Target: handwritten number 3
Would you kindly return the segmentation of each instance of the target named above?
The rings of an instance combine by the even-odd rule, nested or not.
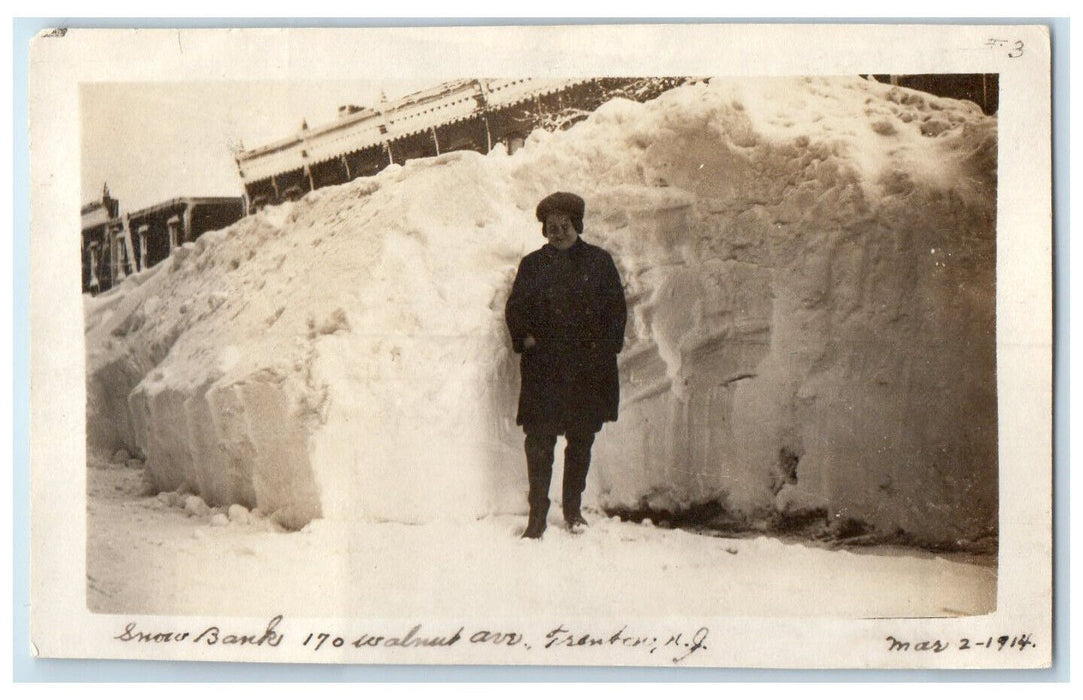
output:
[[[1012,49],[1007,54],[1009,58],[1017,58],[1023,56],[1023,49],[1024,45],[1022,41],[1015,41]]]

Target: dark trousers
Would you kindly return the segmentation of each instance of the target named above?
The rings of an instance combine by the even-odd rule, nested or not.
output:
[[[570,512],[578,513],[590,463],[592,445],[595,438],[595,432],[567,432],[562,489],[562,501],[565,514]],[[555,445],[557,436],[550,434],[527,434],[525,441],[525,449],[528,469],[529,489],[528,500],[533,511],[546,511],[549,504],[548,493],[551,480]]]

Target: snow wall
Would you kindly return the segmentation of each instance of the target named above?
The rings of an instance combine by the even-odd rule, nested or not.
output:
[[[193,491],[212,504],[256,507],[290,529],[318,518],[417,521],[526,511],[522,432],[514,423],[519,369],[502,320],[504,303],[520,257],[544,243],[533,207],[555,189],[579,192],[587,202],[584,237],[614,254],[631,309],[621,365],[622,417],[599,434],[585,502],[606,509],[675,509],[715,502],[737,519],[819,512],[934,544],[995,534],[998,506],[995,370],[996,120],[970,104],[855,78],[712,80],[671,91],[646,104],[615,100],[566,132],[534,134],[518,154],[458,152],[416,161],[262,212],[186,245],[158,267],[130,278],[112,293],[87,299],[87,449],[141,451],[159,489]]]

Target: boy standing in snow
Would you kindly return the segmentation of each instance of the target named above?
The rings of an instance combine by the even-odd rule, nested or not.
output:
[[[530,516],[523,538],[540,538],[545,529],[550,502],[548,496],[557,435],[565,435],[566,441],[561,507],[568,527],[575,530],[587,524],[580,511],[594,438],[604,422],[618,419],[619,379],[616,357],[623,346],[627,310],[621,280],[611,256],[605,251],[580,239],[583,228],[584,200],[573,193],[557,192],[543,199],[535,210],[548,243],[522,259],[505,310],[514,350],[521,355],[521,388],[516,422],[524,427],[529,486]]]

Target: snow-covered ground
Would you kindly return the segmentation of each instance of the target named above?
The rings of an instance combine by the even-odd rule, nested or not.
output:
[[[782,541],[770,537],[724,538],[621,521],[588,511],[593,524],[584,534],[569,534],[554,515],[542,541],[519,540],[525,518],[500,514],[466,522],[437,521],[421,524],[314,521],[300,531],[286,533],[263,517],[228,522],[224,512],[191,514],[169,498],[142,494],[147,484],[142,467],[98,462],[88,468],[88,608],[98,613],[265,616],[271,611],[302,617],[413,618],[462,610],[483,610],[490,616],[741,616],[830,617],[949,616],[986,613],[996,608],[996,566],[988,556],[932,554],[910,549],[875,547],[848,550]]]

